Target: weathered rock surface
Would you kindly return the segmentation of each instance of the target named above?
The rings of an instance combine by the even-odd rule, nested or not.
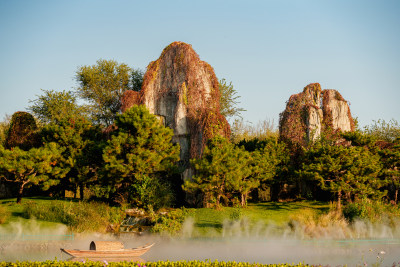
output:
[[[281,138],[301,145],[305,145],[309,142],[318,139],[322,133],[330,129],[334,131],[354,131],[354,123],[348,103],[343,98],[337,90],[321,90],[320,83],[314,83],[306,86],[302,92],[291,96],[288,100],[286,108],[280,115],[279,129]]]
[[[174,130],[173,142],[180,144],[181,149],[180,153],[181,165],[184,171],[183,175],[185,179],[191,176],[189,165],[190,158],[200,156],[207,140],[218,133],[229,137],[230,129],[225,117],[220,114],[219,105],[220,94],[218,87],[218,80],[213,69],[208,63],[201,61],[191,45],[181,42],[174,42],[164,49],[159,59],[150,63],[145,74],[141,92],[126,91],[122,99],[123,111],[135,104],[144,104],[152,114],[157,115],[162,123]]]
[[[349,131],[354,131],[354,122],[352,118],[349,106],[346,100],[345,101],[338,91],[330,89],[331,90],[323,90],[323,111],[325,119],[330,125],[334,129],[339,129],[344,132]]]

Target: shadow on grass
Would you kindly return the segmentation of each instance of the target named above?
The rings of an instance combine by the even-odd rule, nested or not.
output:
[[[218,223],[195,223],[195,227],[201,228],[205,229],[203,228],[211,228],[218,229],[222,229],[222,224]]]
[[[283,211],[283,210],[290,211],[294,211],[306,208],[316,210],[323,212],[325,212],[329,211],[329,206],[324,202],[320,202],[316,201],[318,202],[266,202],[258,203],[257,206],[264,210]]]
[[[16,217],[20,217],[27,218],[26,214],[24,213],[26,212],[18,212],[15,211],[11,212],[11,215]]]

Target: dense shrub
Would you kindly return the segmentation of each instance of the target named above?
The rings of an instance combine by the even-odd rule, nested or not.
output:
[[[39,267],[62,266],[66,267],[79,266],[90,266],[101,267],[105,266],[116,267],[135,266],[160,267],[226,267],[228,266],[233,267],[276,267],[305,267],[312,266],[304,263],[294,264],[260,264],[256,263],[228,262],[220,261],[222,262],[214,261],[179,261],[175,262],[167,261],[163,261],[142,263],[134,262],[136,263],[128,262],[112,262],[108,263],[107,261],[91,262],[92,261],[82,262],[68,262],[60,261],[54,260],[56,261],[34,262],[29,261],[13,263],[5,262],[0,262],[0,267],[12,266],[17,267]]]
[[[194,214],[189,210],[184,208],[182,209],[174,209],[167,212],[163,212],[155,214],[152,214],[152,218],[155,222],[153,229],[152,227],[152,232],[165,234],[174,235],[178,234],[182,229],[182,225],[186,218],[190,217]]]
[[[348,221],[352,222],[356,219],[362,219],[367,220],[371,222],[380,222],[386,219],[392,219],[396,217],[400,217],[400,211],[399,207],[391,204],[387,204],[381,201],[372,201],[368,199],[363,199],[347,204],[343,209],[343,215]]]
[[[105,232],[114,229],[115,225],[119,225],[126,214],[120,208],[110,207],[104,203],[90,202],[55,202],[40,205],[33,202],[26,202],[25,217],[66,224],[73,232]]]

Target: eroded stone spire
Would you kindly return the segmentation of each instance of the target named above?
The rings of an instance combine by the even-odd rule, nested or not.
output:
[[[180,153],[181,165],[184,170],[183,174],[184,178],[190,177],[189,159],[200,156],[207,140],[217,134],[229,137],[230,133],[229,125],[224,116],[220,115],[220,97],[218,81],[213,69],[209,64],[201,60],[191,45],[181,42],[174,42],[165,48],[158,59],[150,63],[145,74],[141,92],[127,91],[122,100],[123,111],[135,104],[144,104],[152,114],[157,115],[162,123],[174,130],[173,141],[180,144],[181,149]]]

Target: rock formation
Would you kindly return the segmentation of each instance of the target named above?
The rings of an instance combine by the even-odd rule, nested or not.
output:
[[[216,134],[230,135],[229,125],[224,116],[220,115],[218,80],[213,69],[208,63],[201,61],[191,45],[181,42],[174,42],[165,48],[159,58],[148,65],[144,78],[141,92],[126,91],[122,99],[123,111],[135,104],[145,104],[150,112],[158,117],[162,123],[174,130],[173,142],[179,143],[181,148],[180,155],[183,178],[190,178],[189,159],[200,156],[207,140]]]
[[[349,106],[346,100],[342,97],[338,91],[334,90],[321,90],[320,83],[314,83],[306,86],[301,93],[292,95],[287,102],[286,109],[280,115],[279,130],[281,138],[301,145],[305,145],[309,142],[318,139],[323,132],[327,133],[330,129],[335,132],[342,131],[354,131],[354,122],[350,112]]]

